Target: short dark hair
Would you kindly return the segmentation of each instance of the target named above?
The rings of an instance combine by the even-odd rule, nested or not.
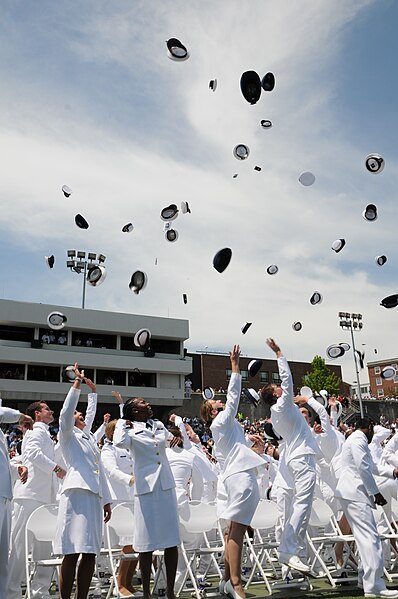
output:
[[[134,403],[138,398],[129,398],[125,403],[123,407],[123,418],[127,420],[135,420],[135,416],[134,412],[136,411],[134,407]]]
[[[374,423],[372,419],[368,417],[364,417],[359,419],[358,419],[355,424],[355,429],[357,430],[361,429],[372,428],[374,427]]]
[[[259,394],[261,398],[264,402],[265,403],[269,405],[275,401],[274,392],[275,394],[275,385],[272,383],[270,383],[260,389]]]
[[[29,416],[35,421],[35,412],[37,411],[41,411],[43,405],[47,405],[46,402],[42,401],[37,401],[28,405],[25,411],[25,414]]]

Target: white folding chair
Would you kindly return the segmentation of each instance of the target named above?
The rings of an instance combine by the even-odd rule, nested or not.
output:
[[[252,538],[246,530],[245,537],[245,543],[252,565],[245,587],[246,590],[250,584],[252,584],[254,575],[257,568],[263,580],[255,582],[264,582],[269,594],[273,593],[267,576],[264,570],[264,559],[268,564],[274,577],[278,576],[269,551],[278,547],[274,534],[275,528],[278,518],[278,510],[277,506],[274,502],[267,500],[263,500],[259,502],[252,519],[251,526],[253,530],[253,536]]]
[[[222,540],[216,546],[209,542],[206,533],[216,528],[218,520],[217,515],[217,506],[214,504],[208,504],[196,501],[189,502],[189,509],[183,518],[180,514],[180,523],[186,532],[199,535],[198,547],[191,549],[185,548],[183,541],[181,544],[181,550],[187,569],[184,577],[176,593],[178,597],[184,587],[188,577],[192,584],[196,598],[201,599],[202,593],[198,586],[194,570],[194,565],[199,557],[205,555],[210,555],[211,560],[217,571],[220,581],[223,577],[215,556],[220,553],[224,553],[224,548]]]
[[[43,567],[48,567],[53,569],[53,575],[62,562],[62,557],[56,557],[52,552],[47,560],[37,556],[37,550],[40,543],[44,543],[48,544],[54,542],[57,520],[58,508],[58,504],[47,504],[39,507],[30,515],[27,521],[25,531],[25,547],[26,559],[25,563],[26,575],[26,598],[31,599],[31,584],[38,566]]]
[[[119,595],[119,590],[117,578],[117,573],[120,561],[138,559],[138,553],[129,553],[127,554],[122,551],[122,546],[121,539],[124,537],[133,537],[134,529],[134,523],[133,502],[125,502],[115,506],[112,511],[112,517],[105,526],[105,549],[107,550],[112,576],[112,582],[107,594],[107,598],[111,597],[113,590]]]

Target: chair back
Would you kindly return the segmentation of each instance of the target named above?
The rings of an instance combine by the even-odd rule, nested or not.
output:
[[[194,533],[201,533],[208,532],[216,527],[218,518],[217,517],[217,506],[214,504],[208,504],[197,501],[189,502],[189,510],[184,515],[180,514],[180,522],[187,532]]]
[[[37,541],[43,542],[47,541],[51,542],[54,540],[55,536],[57,522],[58,508],[58,504],[47,504],[39,507],[29,516],[26,525],[26,533],[29,538],[33,537]]]
[[[106,525],[110,540],[111,546],[120,545],[119,541],[121,537],[133,537],[134,529],[134,521],[133,502],[125,502],[116,505],[112,510],[112,517]]]
[[[324,501],[316,498],[313,502],[310,516],[309,525],[314,527],[323,528],[328,525],[333,515],[333,511]]]
[[[277,522],[278,516],[278,509],[276,503],[269,500],[261,500],[258,505],[252,519],[251,523],[251,527],[255,529],[263,530],[273,528]]]

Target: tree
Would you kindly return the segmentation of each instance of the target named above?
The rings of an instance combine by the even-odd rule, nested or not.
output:
[[[312,371],[305,374],[302,380],[303,385],[308,386],[315,392],[318,392],[324,389],[331,395],[337,395],[339,392],[341,382],[342,382],[340,378],[326,366],[325,361],[321,356],[315,356],[311,364],[312,368]]]

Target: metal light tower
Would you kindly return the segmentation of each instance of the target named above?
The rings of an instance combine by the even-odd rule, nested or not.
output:
[[[82,309],[85,309],[86,282],[94,268],[98,269],[104,262],[106,258],[103,254],[99,254],[88,252],[72,250],[67,250],[67,258],[66,265],[70,270],[79,274],[83,273],[82,303]]]
[[[356,356],[356,348],[355,344],[354,331],[361,331],[363,327],[362,316],[361,314],[353,313],[339,312],[338,316],[340,320],[339,324],[343,330],[350,330],[351,336],[353,353],[356,372],[357,378],[357,384],[358,396],[361,418],[365,417],[364,416],[360,380],[359,373],[358,364]]]

